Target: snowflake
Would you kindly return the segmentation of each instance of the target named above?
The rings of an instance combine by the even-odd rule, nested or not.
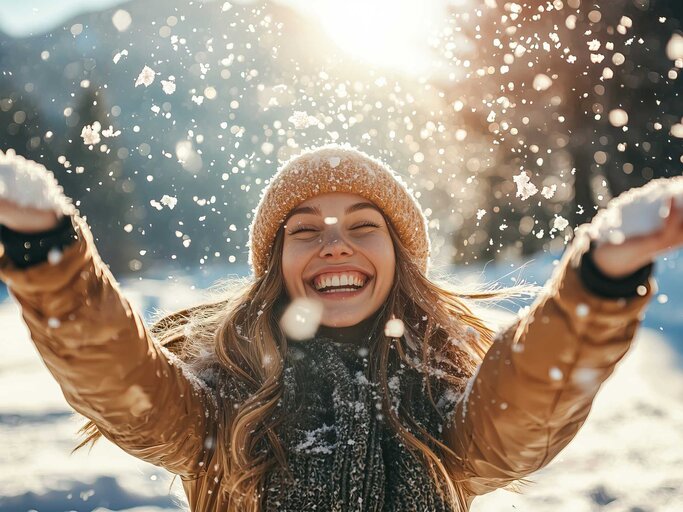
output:
[[[80,135],[86,145],[92,145],[97,144],[101,141],[100,134],[101,124],[96,120],[92,125],[88,125],[84,126]]]
[[[566,219],[561,216],[556,216],[556,217],[553,222],[553,230],[556,230],[561,231],[565,229],[569,224],[569,223]]]
[[[594,40],[588,41],[588,47],[591,52],[594,52],[599,50],[601,45],[600,41],[596,39],[592,39]]]
[[[529,178],[525,171],[522,171],[520,174],[513,177],[513,180],[517,186],[517,190],[516,197],[520,197],[525,200],[534,195],[538,192],[537,187],[531,183]]]
[[[169,76],[169,80],[162,80],[161,82],[162,88],[165,93],[169,95],[174,93],[176,89],[175,78],[174,76]]]
[[[317,121],[315,119],[313,116],[309,116],[305,111],[295,111],[293,115],[287,120],[293,124],[295,129],[303,129],[307,128]]]
[[[149,67],[145,65],[138,77],[135,83],[135,87],[138,87],[140,85],[145,85],[146,88],[153,83],[156,74],[154,70]]]
[[[557,185],[554,184],[550,187],[544,186],[541,192],[544,198],[549,199],[553,197],[557,189]]]

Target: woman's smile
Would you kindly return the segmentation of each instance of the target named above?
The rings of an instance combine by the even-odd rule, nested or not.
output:
[[[334,327],[345,327],[357,324],[375,313],[386,300],[393,283],[395,268],[395,255],[392,240],[384,216],[374,203],[357,194],[334,192],[319,195],[303,202],[291,211],[284,224],[285,235],[282,253],[282,268],[287,292],[290,299],[306,297],[321,301],[323,305],[322,325]]]

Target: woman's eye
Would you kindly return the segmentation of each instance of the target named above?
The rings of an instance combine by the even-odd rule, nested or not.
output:
[[[364,227],[379,227],[378,225],[372,222],[367,221],[353,227],[350,229],[356,229]]]
[[[291,235],[296,234],[301,232],[316,231],[314,228],[306,227],[302,227],[291,230],[289,234]]]

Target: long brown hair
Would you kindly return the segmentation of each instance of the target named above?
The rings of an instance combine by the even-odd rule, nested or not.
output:
[[[279,229],[275,239],[267,271],[262,277],[234,279],[216,284],[213,289],[217,299],[161,317],[149,329],[156,341],[199,372],[213,365],[215,386],[220,387],[221,375],[240,382],[248,392],[248,398],[236,407],[228,399],[218,400],[218,421],[220,426],[215,448],[224,473],[223,487],[229,511],[259,512],[261,488],[267,472],[277,464],[287,469],[287,455],[276,432],[284,417],[278,403],[283,395],[284,356],[287,351],[287,340],[279,325],[279,319],[287,300],[281,264],[283,229]],[[378,322],[382,326],[392,318],[402,319],[406,334],[400,338],[386,337],[381,328],[372,343],[369,356],[371,373],[377,380],[381,391],[383,412],[405,446],[423,461],[438,489],[454,510],[465,510],[465,498],[460,487],[462,462],[453,451],[410,418],[404,407],[396,409],[391,404],[387,371],[391,359],[398,357],[404,364],[436,378],[439,383],[462,392],[492,343],[493,331],[470,307],[469,301],[506,299],[535,291],[532,287],[521,286],[508,288],[463,292],[447,281],[428,278],[411,259],[390,221],[385,218],[394,245],[396,268],[392,287]],[[93,422],[89,421],[79,431],[85,438],[73,451],[98,440],[101,434]],[[426,380],[427,397],[435,408],[431,379]],[[219,388],[215,396],[226,396]]]

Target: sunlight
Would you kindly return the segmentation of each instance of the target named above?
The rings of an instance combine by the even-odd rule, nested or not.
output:
[[[413,74],[422,73],[429,69],[432,58],[429,47],[429,38],[437,29],[440,20],[445,18],[445,3],[432,0],[423,0],[419,2],[404,0],[319,0],[312,7],[323,26],[330,36],[341,48],[354,56],[371,64],[389,67]]]

